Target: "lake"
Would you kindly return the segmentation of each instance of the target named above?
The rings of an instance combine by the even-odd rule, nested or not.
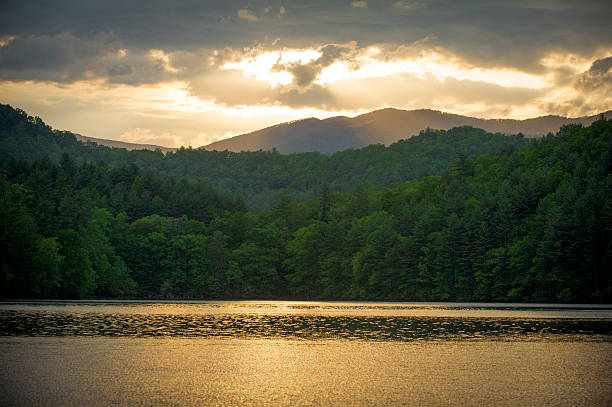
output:
[[[0,406],[219,405],[612,405],[612,305],[386,303],[258,301],[230,302],[115,302],[0,302]]]

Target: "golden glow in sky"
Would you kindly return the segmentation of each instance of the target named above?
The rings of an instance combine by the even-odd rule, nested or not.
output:
[[[494,68],[480,68],[463,63],[456,57],[452,55],[444,55],[433,51],[417,57],[389,61],[378,59],[381,50],[376,47],[372,47],[363,51],[361,55],[356,56],[350,61],[338,61],[328,66],[322,68],[314,83],[324,85],[343,80],[375,78],[407,73],[414,74],[419,78],[423,79],[426,75],[430,75],[442,82],[448,78],[481,82],[507,87],[542,88],[550,85],[550,80],[544,75],[535,75],[513,70]],[[320,57],[321,53],[312,49],[303,50],[288,50],[275,52],[265,52],[253,57],[249,57],[237,62],[226,63],[220,68],[226,70],[240,70],[245,77],[267,82],[270,86],[288,85],[294,81],[294,75],[290,72],[277,67],[295,63],[306,64]],[[559,64],[554,55],[544,61],[551,65]]]
[[[260,82],[282,95],[292,91],[299,94],[306,92],[314,85],[327,90],[339,101],[343,96],[355,103],[360,97],[376,100],[376,91],[383,95],[375,106],[359,108],[354,104],[347,108],[328,106],[293,106],[280,103],[246,103],[229,105],[212,97],[204,98],[193,91],[188,81],[171,81],[148,85],[120,85],[110,86],[102,80],[84,80],[61,86],[47,82],[0,82],[0,97],[25,108],[48,107],[58,104],[79,106],[96,105],[98,110],[132,115],[136,119],[130,128],[121,130],[108,125],[95,129],[87,129],[88,120],[84,120],[80,131],[79,121],[72,117],[68,120],[48,120],[51,124],[59,128],[67,128],[98,138],[114,138],[129,142],[159,144],[170,147],[185,145],[197,146],[286,121],[310,117],[326,118],[338,115],[353,116],[378,108],[389,106],[410,109],[427,107],[455,113],[483,117],[504,117],[522,119],[546,114],[544,106],[582,97],[573,86],[555,86],[553,70],[563,69],[577,75],[589,68],[589,58],[560,54],[549,54],[539,62],[550,70],[535,74],[500,68],[486,68],[470,65],[455,56],[434,51],[422,52],[413,57],[385,58],[378,47],[369,47],[358,52],[345,60],[341,59],[319,69],[309,86],[302,90],[296,85],[294,74],[288,70],[292,67],[313,65],[323,54],[315,49],[285,49],[281,51],[266,51],[220,65],[219,70],[239,72],[248,81]],[[514,106],[502,102],[466,101],[455,95],[434,95],[427,105],[414,104],[409,98],[403,106],[387,101],[399,83],[397,75],[408,75],[412,80],[402,82],[429,84],[441,87],[449,79],[512,89],[525,89],[539,92],[532,102]],[[173,74],[180,70],[172,65],[171,56],[161,50],[151,49],[147,55],[159,62],[160,68]],[[149,129],[151,119],[167,122],[166,128],[155,130]],[[182,120],[195,128],[187,131],[174,124]],[[240,87],[234,88],[228,82],[226,92],[242,92]],[[364,86],[368,80],[379,80],[374,87]],[[121,48],[118,55],[125,58],[130,52]],[[581,111],[569,109],[570,114],[580,115]],[[603,101],[612,105],[609,95]]]
[[[177,7],[169,14],[167,5],[126,2],[121,19],[109,8],[97,7],[93,2],[76,2],[67,13],[62,7],[48,8],[43,15],[33,2],[18,2],[6,11],[0,30],[0,103],[7,103],[38,116],[56,128],[70,130],[87,136],[169,146],[200,145],[281,123],[311,117],[352,116],[386,107],[402,109],[432,109],[482,118],[523,119],[551,114],[573,117],[592,115],[612,109],[612,37],[609,1],[595,0],[587,4],[535,0],[528,2],[438,2],[425,0],[379,2],[359,1],[318,3],[283,1],[281,5],[257,0],[237,6],[232,2],[198,2],[191,7]]]
[[[220,67],[221,69],[228,70],[238,70],[242,72],[245,77],[267,82],[272,86],[283,85],[289,85],[294,79],[292,74],[283,70],[275,70],[275,66],[283,64],[305,64],[314,60],[321,56],[321,53],[315,50],[308,49],[306,50],[292,50],[269,52],[264,52],[254,57],[249,57],[237,62],[229,62]]]
[[[124,86],[110,87],[100,82],[81,81],[67,86],[58,86],[53,84],[29,82],[19,84],[0,82],[0,97],[15,100],[17,105],[28,109],[30,104],[35,100],[35,106],[44,106],[43,110],[49,109],[58,104],[76,106],[95,104],[106,125],[87,131],[73,131],[92,137],[112,139],[135,143],[154,144],[170,147],[191,146],[195,147],[282,122],[295,120],[307,117],[325,118],[338,115],[353,116],[366,112],[361,110],[335,110],[331,111],[311,107],[295,108],[279,105],[246,105],[224,106],[209,100],[202,100],[190,93],[186,83],[178,81],[149,86]],[[82,123],[78,116],[72,116],[62,120],[45,120],[52,126],[60,129],[87,127],[89,120],[85,116]],[[120,131],[125,116],[135,117],[136,125],[128,130]],[[150,127],[153,122],[163,130],[154,131]],[[117,132],[114,138],[108,136],[108,131]],[[224,130],[228,123],[232,123],[232,130]],[[215,127],[220,129],[212,133],[207,129]],[[194,128],[198,132],[194,135],[190,135]],[[181,128],[181,124],[187,128]]]

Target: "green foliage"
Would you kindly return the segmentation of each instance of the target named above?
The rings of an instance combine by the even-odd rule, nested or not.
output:
[[[451,167],[461,171],[472,171],[466,165],[479,154],[493,154],[512,151],[530,142],[522,137],[490,133],[469,126],[453,128],[447,131],[425,130],[418,136],[399,141],[387,147],[377,145],[337,152],[330,156],[319,153],[281,154],[275,151],[234,152],[182,149],[164,155],[159,151],[130,151],[77,141],[72,133],[53,130],[37,118],[30,117],[24,112],[6,105],[0,106],[0,158],[33,161],[48,156],[52,162],[59,162],[65,152],[78,162],[104,162],[109,168],[116,169],[114,180],[131,183],[139,176],[133,191],[127,191],[120,185],[114,186],[113,197],[129,195],[135,212],[142,212],[142,199],[149,201],[155,199],[155,213],[166,216],[169,210],[188,209],[193,196],[187,193],[174,196],[170,201],[162,195],[149,195],[140,189],[150,181],[143,172],[172,176],[178,179],[197,180],[215,189],[243,199],[251,210],[267,210],[278,204],[283,197],[290,197],[299,201],[324,196],[326,187],[328,191],[350,192],[361,186],[366,181],[376,188],[387,187],[396,183],[436,174]]]
[[[166,156],[153,152],[128,152],[84,145],[24,114],[4,107],[0,111],[3,160],[0,165],[0,287],[2,298],[85,298],[96,297],[167,298],[277,298],[430,301],[495,301],[612,302],[612,121],[599,121],[588,127],[564,126],[559,133],[526,145],[519,137],[507,138],[470,128],[457,128],[447,132],[428,130],[417,137],[387,147],[373,146],[324,156],[319,154],[282,155],[264,152],[238,154],[187,150]],[[249,203],[271,207],[258,213],[247,212],[241,200],[229,197],[232,192],[245,196]],[[49,147],[50,158],[39,155],[34,139]],[[216,189],[193,179],[195,174],[206,175]],[[495,154],[482,154],[477,145],[488,145]],[[184,174],[180,180],[164,174]]]

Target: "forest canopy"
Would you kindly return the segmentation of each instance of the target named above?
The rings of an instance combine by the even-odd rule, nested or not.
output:
[[[402,140],[387,147],[381,144],[338,152],[330,156],[319,153],[281,154],[275,151],[235,152],[183,148],[166,154],[159,151],[121,149],[80,142],[72,133],[53,130],[40,119],[29,116],[24,111],[0,104],[0,160],[10,159],[31,161],[47,157],[57,164],[65,152],[78,164],[85,162],[101,163],[110,168],[118,168],[135,164],[139,169],[182,179],[200,181],[217,190],[243,199],[251,210],[270,209],[285,196],[300,201],[316,197],[326,184],[332,191],[351,192],[367,181],[379,188],[429,175],[438,175],[460,158],[474,158],[481,154],[494,154],[511,151],[530,142],[524,137],[490,133],[468,126],[455,128],[445,131],[423,130],[419,136]]]
[[[173,154],[115,149],[78,142],[71,133],[54,130],[19,109],[0,107],[0,219],[1,261],[0,282],[2,298],[265,298],[442,301],[612,302],[612,176],[612,121],[599,120],[587,128],[572,124],[535,142],[464,126],[446,131],[426,129],[420,135],[387,147],[376,145],[326,156],[315,153],[284,155],[273,152],[233,153],[183,149]]]

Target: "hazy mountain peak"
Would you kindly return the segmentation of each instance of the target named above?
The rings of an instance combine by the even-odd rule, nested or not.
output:
[[[429,109],[404,110],[388,107],[361,114],[355,117],[335,116],[324,119],[311,117],[280,123],[252,132],[215,142],[199,148],[208,150],[251,151],[276,149],[282,153],[294,153],[316,151],[328,154],[352,148],[360,148],[370,144],[383,144],[388,145],[399,140],[410,138],[427,128],[448,130],[453,127],[466,125],[482,128],[488,131],[510,134],[522,133],[530,137],[538,137],[550,132],[555,133],[562,125],[573,123],[588,125],[601,117],[612,119],[612,110],[590,116],[571,118],[555,115],[548,115],[522,120],[496,118],[492,119],[482,119]],[[158,149],[165,152],[177,149],[153,145],[127,143],[113,140],[99,139],[77,135],[78,139],[112,147],[154,150]]]
[[[482,128],[488,131],[510,134],[522,133],[530,137],[536,137],[558,131],[562,125],[573,123],[588,125],[599,118],[600,114],[586,117],[572,118],[550,115],[523,120],[505,119],[483,119],[428,109],[404,110],[389,107],[370,112],[351,118],[343,116],[336,116],[321,120],[314,118],[309,118],[283,123],[260,130],[209,144],[203,148],[210,150],[251,151],[276,149],[282,153],[294,153],[312,151],[317,151],[328,154],[351,148],[359,148],[371,144],[381,143],[387,145],[399,140],[409,138],[428,128],[448,130],[453,127],[466,125]],[[603,113],[604,117],[612,118],[612,111]]]

